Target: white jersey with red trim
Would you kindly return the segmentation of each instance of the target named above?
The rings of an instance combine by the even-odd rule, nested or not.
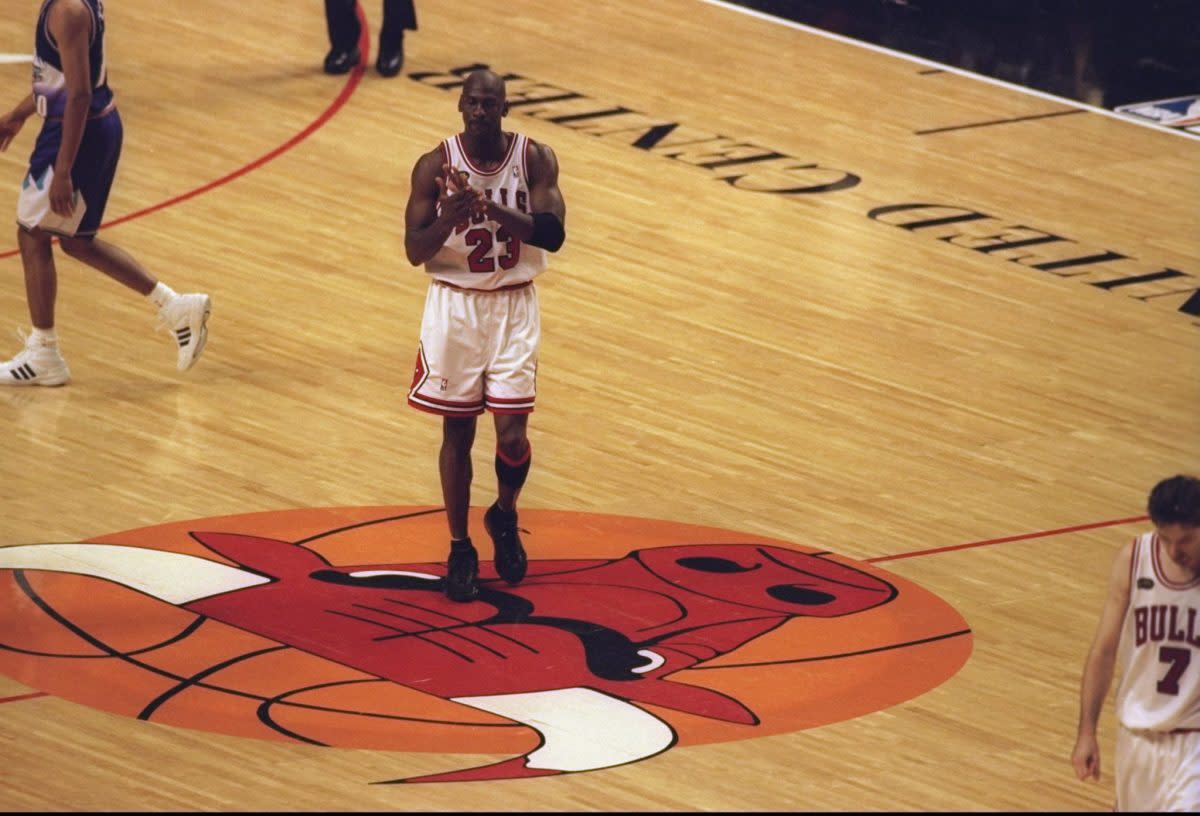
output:
[[[498,223],[480,215],[458,226],[440,249],[425,265],[427,275],[460,288],[489,290],[530,281],[546,269],[547,251],[525,243],[513,237]],[[441,145],[444,163],[469,174],[468,183],[502,205],[530,213],[527,167],[528,137],[511,132],[508,153],[496,168],[485,172],[472,162],[464,149],[459,134],[448,138]]]
[[[1136,730],[1169,731],[1179,729],[1200,729],[1200,576],[1187,583],[1172,582],[1165,574],[1162,561],[1166,556],[1153,532],[1135,538],[1132,554],[1130,598],[1121,635],[1118,661],[1123,673],[1116,700],[1116,714],[1125,727]]]

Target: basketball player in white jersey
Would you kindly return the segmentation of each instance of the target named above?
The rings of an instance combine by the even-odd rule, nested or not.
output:
[[[564,242],[565,203],[558,185],[558,161],[552,149],[521,134],[502,130],[501,123],[508,110],[504,79],[489,70],[479,70],[467,75],[458,103],[464,129],[421,157],[414,166],[406,216],[405,248],[410,264],[423,265],[430,278],[409,405],[442,417],[443,437],[438,468],[451,540],[445,591],[453,601],[470,601],[478,595],[478,557],[469,536],[468,519],[472,473],[471,453],[479,414],[493,413],[496,435],[495,467],[499,496],[484,515],[484,525],[493,541],[496,573],[511,585],[523,579],[528,565],[517,527],[516,501],[532,462],[526,422],[534,406],[540,319],[534,278],[546,269],[547,253],[557,251]]]
[[[1113,564],[1108,595],[1083,673],[1079,725],[1072,761],[1079,779],[1100,778],[1098,721],[1117,663],[1122,669],[1116,699],[1117,733],[1115,760],[1116,811],[1200,812],[1200,478],[1181,475],[1160,481],[1149,494],[1148,511],[1155,529],[1122,546]]]

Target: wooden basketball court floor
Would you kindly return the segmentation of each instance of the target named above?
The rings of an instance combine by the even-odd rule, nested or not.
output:
[[[560,161],[569,239],[538,284],[544,317],[533,469],[521,508],[703,525],[825,550],[879,567],[944,599],[970,626],[971,656],[953,676],[914,699],[818,728],[677,748],[638,763],[544,779],[420,785],[370,783],[503,759],[441,750],[402,752],[264,741],[137,721],[0,676],[0,806],[7,810],[1106,810],[1111,806],[1112,710],[1102,719],[1105,774],[1099,784],[1078,783],[1070,768],[1079,679],[1114,549],[1145,527],[1144,495],[1160,477],[1200,470],[1199,201],[1196,140],[701,1],[421,4],[402,77],[325,76],[318,67],[327,47],[319,3],[110,1],[110,73],[126,127],[126,147],[102,236],[130,251],[177,291],[209,291],[215,304],[205,358],[182,376],[146,302],[60,254],[59,334],[75,379],[64,389],[0,390],[0,546],[82,541],[121,531],[217,516],[330,507],[437,507],[438,420],[404,405],[427,281],[404,260],[402,218],[413,161],[458,127],[454,70],[479,62],[511,75],[508,127],[552,145]],[[14,233],[0,239],[2,354],[19,350],[11,329],[28,324]],[[37,3],[9,1],[0,20],[0,52],[28,53]],[[15,200],[37,124],[31,122],[0,160],[0,183]],[[473,505],[492,500],[492,429],[480,422]],[[28,63],[0,63],[0,85],[10,105],[28,91]],[[364,4],[371,33],[379,27],[378,3]],[[11,590],[0,620],[16,621]]]

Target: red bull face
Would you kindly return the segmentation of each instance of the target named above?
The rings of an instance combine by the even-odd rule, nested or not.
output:
[[[105,536],[102,541],[0,547],[0,670],[59,696],[147,720],[267,739],[412,751],[437,750],[428,728],[473,723],[459,751],[521,755],[493,765],[402,781],[472,781],[588,771],[646,759],[678,745],[779,733],[856,716],[917,695],[953,674],[970,653],[969,630],[953,610],[915,585],[835,556],[727,531],[645,520],[533,510],[521,514],[533,555],[525,581],[509,587],[484,560],[478,601],[462,605],[446,599],[441,548],[409,561],[394,557],[445,537],[440,511],[382,512],[380,508],[324,508],[181,523]],[[78,632],[82,661],[61,661],[63,632]],[[109,645],[126,630],[157,633],[152,641]],[[355,736],[356,717],[366,717],[370,741]],[[836,676],[836,695],[812,681]],[[513,727],[533,735],[514,748]],[[139,667],[145,670],[145,691],[136,692]],[[412,700],[411,707],[389,708],[388,700]],[[835,625],[834,618],[852,616],[852,626]],[[123,679],[109,683],[105,666]]]
[[[462,607],[443,598],[441,564],[390,564],[335,568],[314,553],[286,542],[258,537],[197,532],[197,541],[270,582],[205,598],[186,605],[195,612],[442,697],[527,692],[585,686],[706,716],[752,723],[754,714],[720,696],[655,682],[698,662],[682,642],[701,643],[709,656],[727,653],[795,615],[827,617],[861,611],[892,599],[895,590],[884,581],[821,558],[778,548],[747,545],[696,545],[641,551],[616,560],[537,564],[521,587],[484,579],[478,602]]]

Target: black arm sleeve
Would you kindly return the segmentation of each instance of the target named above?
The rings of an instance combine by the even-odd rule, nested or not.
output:
[[[561,221],[555,214],[547,212],[536,212],[532,214],[533,224],[533,231],[526,243],[555,252],[561,247],[565,239],[565,230]]]

